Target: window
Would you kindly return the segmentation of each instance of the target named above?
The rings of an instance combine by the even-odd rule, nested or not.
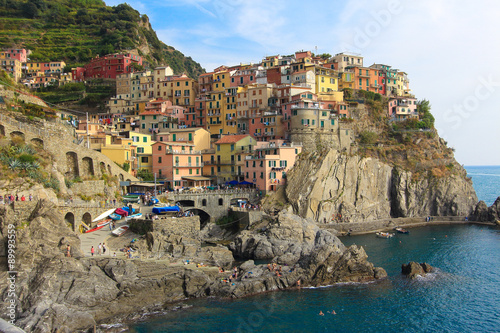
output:
[[[234,151],[234,144],[231,144],[231,151]]]
[[[220,151],[220,145],[217,145],[217,151]]]
[[[163,146],[159,145],[158,146],[158,151],[159,151],[163,150],[160,148]]]
[[[148,157],[141,157],[141,163],[148,163]]]
[[[202,206],[206,206],[207,204],[207,200],[206,199],[202,199]]]
[[[137,153],[144,153],[144,148],[142,147],[138,147],[137,149]]]
[[[219,198],[218,201],[219,206],[222,206],[223,204],[223,199],[221,198]]]
[[[158,157],[158,163],[162,163],[162,158],[160,157],[162,156]]]
[[[190,176],[192,173],[192,169],[190,167],[189,172]]]
[[[143,137],[143,142],[146,143],[147,143],[147,137],[145,137],[147,136]]]
[[[175,169],[176,173],[176,175],[179,175],[179,169]]]
[[[142,126],[142,129],[145,129],[145,124],[143,122]]]

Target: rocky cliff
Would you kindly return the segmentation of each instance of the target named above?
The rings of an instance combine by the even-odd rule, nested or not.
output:
[[[474,210],[469,217],[471,221],[488,222],[500,224],[500,198],[499,196],[489,208],[484,201],[480,201],[475,207]]]
[[[428,176],[415,178],[413,172],[385,162],[373,157],[365,157],[335,150],[330,150],[322,154],[318,152],[303,154],[287,177],[286,195],[296,214],[322,222],[359,222],[400,217],[429,216],[450,216],[468,215],[477,199],[471,180],[466,177],[465,171],[458,163],[452,164],[454,172],[442,177]]]
[[[320,230],[311,222],[283,212],[270,226],[264,240],[260,231],[255,231],[252,235],[245,233],[241,238],[246,245],[235,252],[239,254],[246,253],[248,258],[267,258],[274,257],[283,269],[269,270],[266,265],[256,265],[249,259],[237,269],[238,277],[231,276],[233,271],[219,272],[218,267],[197,267],[192,264],[173,263],[169,260],[129,260],[99,257],[83,257],[79,250],[79,238],[64,223],[62,218],[48,201],[40,201],[26,220],[16,219],[11,206],[3,206],[0,212],[0,229],[2,238],[8,235],[9,224],[15,225],[17,239],[16,262],[18,273],[16,281],[17,304],[16,311],[16,324],[29,332],[73,332],[86,331],[101,323],[116,323],[139,313],[165,309],[167,303],[194,297],[214,296],[223,297],[239,297],[255,293],[284,289],[296,286],[300,279],[303,285],[322,285],[346,281],[369,281],[386,276],[385,271],[370,264],[363,249],[355,247],[345,248],[337,238],[328,232]],[[169,252],[176,241],[163,234],[161,225],[159,230],[152,231],[145,241],[144,247],[151,246],[151,250]],[[229,250],[216,247],[211,250],[200,250],[207,260],[218,260],[220,255],[224,261]],[[7,272],[0,273],[0,293],[4,302],[8,299],[8,287]],[[264,250],[262,255],[257,251],[245,250],[258,239],[272,247]],[[66,244],[71,244],[73,257],[64,257]]]

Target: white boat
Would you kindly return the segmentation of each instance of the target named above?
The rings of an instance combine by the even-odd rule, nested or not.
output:
[[[91,221],[94,222],[104,219],[105,218],[106,218],[115,211],[115,208],[114,208],[112,209],[111,209],[100,215],[93,220]]]
[[[113,235],[118,237],[124,234],[129,228],[129,226],[128,225],[125,225],[121,226],[112,231],[112,233]]]
[[[135,219],[140,218],[142,217],[142,213],[138,213],[136,214],[130,215],[124,218],[127,220]]]
[[[376,235],[377,237],[382,238],[392,238],[394,235],[394,233],[382,232],[377,232]]]

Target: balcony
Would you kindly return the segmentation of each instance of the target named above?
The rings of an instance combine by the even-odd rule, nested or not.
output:
[[[217,162],[213,160],[209,160],[211,161],[204,161],[203,164],[205,166],[213,165],[217,165]]]
[[[199,163],[198,164],[194,163],[176,163],[175,162],[174,167],[178,168],[187,167],[200,167],[203,165]]]

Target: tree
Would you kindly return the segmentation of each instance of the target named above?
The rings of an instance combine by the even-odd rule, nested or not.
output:
[[[422,123],[425,128],[433,128],[434,126],[435,119],[433,115],[432,115],[430,111],[431,107],[429,101],[424,99],[424,100],[419,101],[417,104],[417,109],[419,116],[420,119]]]
[[[152,181],[154,180],[154,176],[149,170],[145,169],[140,169],[137,174],[137,177],[142,179],[144,181]]]

